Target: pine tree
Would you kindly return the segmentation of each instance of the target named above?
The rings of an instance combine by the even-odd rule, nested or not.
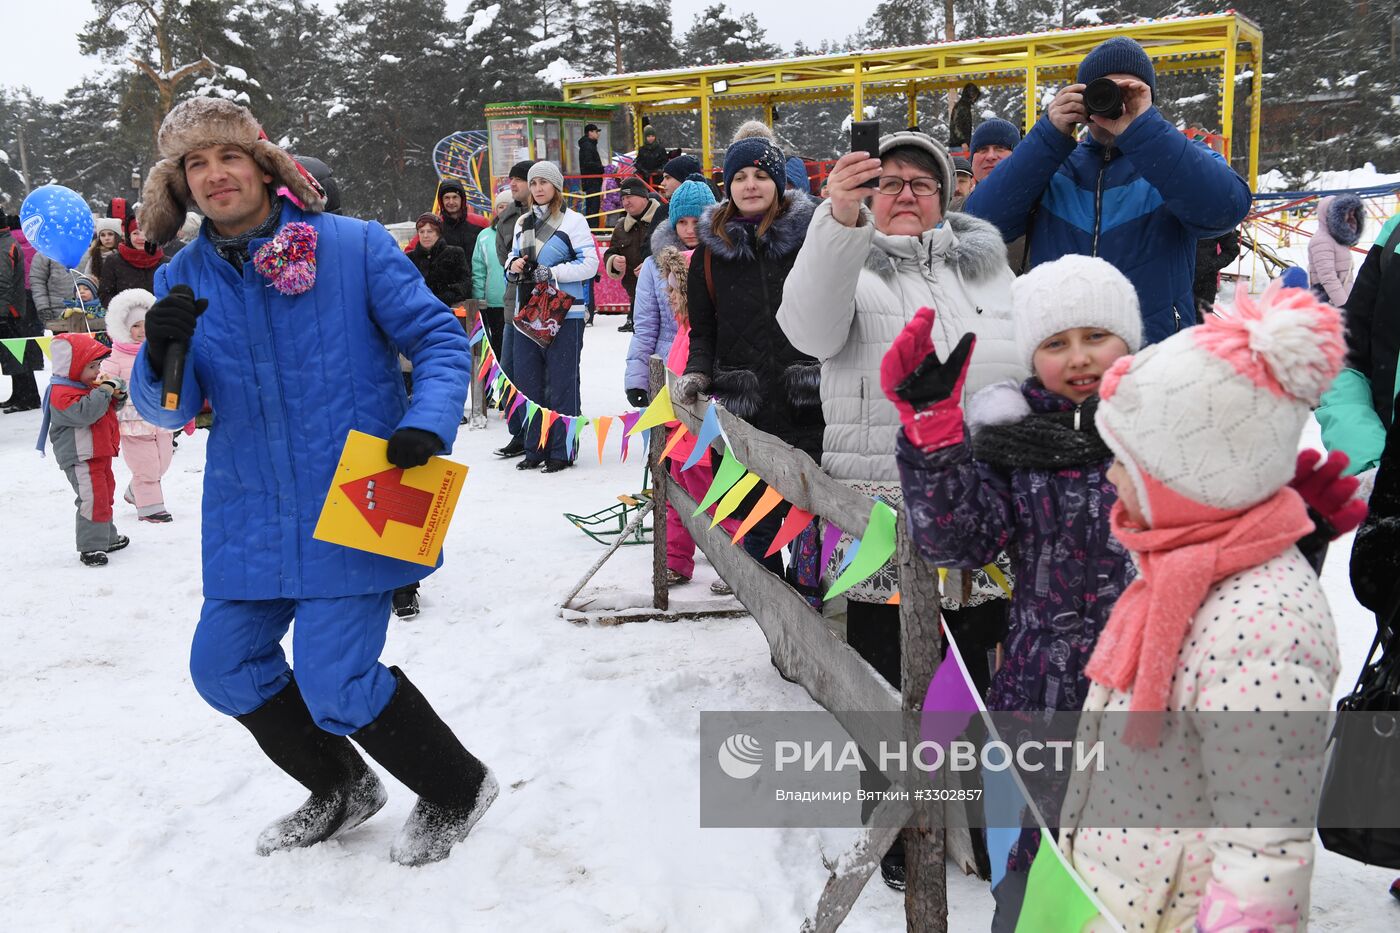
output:
[[[735,14],[723,3],[707,6],[703,12],[695,16],[683,39],[684,59],[693,65],[707,65],[770,59],[783,56],[781,48],[767,41],[766,32],[751,13]]]
[[[393,218],[413,217],[431,205],[437,180],[431,153],[438,140],[459,127],[461,115],[454,103],[459,97],[456,75],[465,70],[458,59],[459,46],[446,17],[444,0],[344,0],[337,13],[343,27],[336,39],[343,61],[342,109],[335,113],[326,132],[328,143],[325,159],[355,196],[349,210],[355,214]]]

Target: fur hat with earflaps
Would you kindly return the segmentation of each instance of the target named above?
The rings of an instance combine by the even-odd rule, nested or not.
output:
[[[165,118],[158,133],[158,148],[162,158],[151,170],[145,182],[140,213],[140,224],[150,242],[163,243],[174,237],[185,221],[187,211],[196,207],[184,174],[183,159],[190,152],[211,146],[234,145],[248,152],[264,172],[272,176],[274,188],[283,189],[307,212],[320,212],[325,206],[325,196],[313,178],[285,151],[272,143],[249,111],[236,103],[218,98],[194,97],[179,103]]]

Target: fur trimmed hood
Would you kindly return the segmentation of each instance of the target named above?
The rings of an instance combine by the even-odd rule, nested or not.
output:
[[[1359,241],[1365,221],[1365,212],[1363,203],[1357,195],[1349,193],[1326,198],[1319,206],[1323,221],[1335,241],[1343,246],[1352,247]],[[1353,216],[1361,218],[1359,225],[1352,220]]]
[[[802,246],[816,206],[810,198],[790,188],[783,195],[787,207],[766,234],[763,241],[765,255],[774,258],[786,256],[797,252]],[[726,228],[734,245],[728,245],[715,234],[712,228],[713,215],[725,201],[707,208],[701,218],[698,229],[700,240],[713,254],[728,261],[753,260],[755,256],[747,224],[737,220],[731,221]]]
[[[658,256],[664,249],[671,248],[683,252],[689,251],[682,242],[670,223],[663,220],[654,230],[650,239],[650,250],[652,256]]]
[[[918,236],[887,236],[877,231],[864,267],[886,279],[895,275],[895,264],[901,261],[923,261],[935,253],[946,253],[946,261],[953,266],[964,281],[975,282],[989,279],[1007,265],[1006,247],[998,228],[986,220],[961,212],[947,214],[943,224]],[[873,217],[867,216],[867,222],[873,222]]]
[[[227,100],[196,96],[178,104],[165,118],[158,133],[158,146],[162,159],[151,170],[146,179],[138,223],[151,243],[164,243],[174,238],[185,222],[187,212],[196,206],[184,174],[183,159],[189,152],[216,145],[235,145],[249,153],[263,171],[272,176],[273,189],[284,189],[306,212],[320,212],[325,207],[325,195],[312,176],[286,152],[268,140],[261,127],[246,108]]]
[[[121,291],[111,301],[106,311],[106,325],[109,336],[116,342],[130,343],[132,340],[130,328],[135,323],[144,321],[146,315],[156,300],[155,296],[147,289],[133,288]]]

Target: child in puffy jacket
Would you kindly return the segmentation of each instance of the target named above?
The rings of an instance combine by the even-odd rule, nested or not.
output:
[[[164,504],[161,480],[169,468],[173,454],[173,433],[146,422],[132,404],[117,411],[123,459],[133,475],[123,499],[135,506],[139,520],[151,523],[169,523],[174,519]],[[145,338],[144,323],[146,313],[155,301],[154,294],[143,289],[129,289],[116,294],[107,311],[107,328],[112,340],[112,352],[101,364],[103,372],[129,381],[133,362]]]
[[[972,340],[967,337],[946,363],[920,377],[929,348],[911,343],[918,331],[906,328],[881,367],[885,391],[904,413],[920,394],[919,382],[940,376],[944,398],[906,423],[896,449],[912,536],[924,556],[938,567],[980,568],[1009,547],[1016,579],[1003,662],[993,677],[985,703],[992,710],[1078,710],[1087,685],[1083,670],[1112,605],[1133,575],[1127,551],[1110,534],[1108,516],[1116,497],[1106,474],[1113,456],[1094,428],[1101,380],[1115,360],[1140,348],[1143,329],[1135,289],[1122,273],[1102,259],[1069,256],[1038,267],[1015,282],[1013,300],[1018,352],[1034,375],[1019,386],[1002,382],[979,391],[967,402],[967,434],[960,402],[961,383],[971,356]]]
[[[55,336],[50,347],[53,371],[43,405],[44,414],[38,446],[42,453],[46,437],[52,442],[58,465],[64,472],[77,495],[76,542],[82,563],[88,566],[105,566],[108,553],[127,547],[130,539],[117,533],[113,520],[114,478],[111,464],[120,447],[117,412],[126,402],[126,385],[123,379],[100,372],[101,360],[111,351],[87,334],[62,334]]]
[[[1088,713],[1131,713],[1117,739],[1131,748],[1127,766],[1075,774],[1061,816],[1061,850],[1110,913],[1127,929],[1156,931],[1303,930],[1307,924],[1313,857],[1313,825],[1273,819],[1287,801],[1287,789],[1311,782],[1327,735],[1321,717],[1294,716],[1288,729],[1269,727],[1265,713],[1329,712],[1338,666],[1336,631],[1319,580],[1294,543],[1314,528],[1302,499],[1290,484],[1301,428],[1341,366],[1345,350],[1340,315],[1310,294],[1273,284],[1256,304],[1242,295],[1232,315],[1212,318],[1114,365],[1103,378],[1096,423],[1116,459],[1108,476],[1119,492],[1111,517],[1115,537],[1134,554],[1140,574],[1118,599],[1086,669],[1091,682],[1079,739],[1114,743],[1109,720]],[[1085,813],[1120,800],[1128,815],[1118,829]],[[1212,400],[1184,418],[1162,417],[1182,394]],[[1258,728],[1240,729],[1209,714],[1249,712]],[[1191,722],[1155,714],[1195,713]]]
[[[1111,517],[1119,496],[1109,475],[1115,454],[1100,433],[1100,395],[1113,364],[1139,348],[1143,334],[1135,288],[1117,269],[1101,259],[1072,255],[1037,267],[1012,286],[1018,350],[1035,375],[1019,386],[1006,382],[984,388],[961,407],[962,386],[975,342],[970,335],[941,363],[928,340],[934,312],[924,308],[897,339],[882,365],[882,384],[905,423],[896,449],[911,534],[922,555],[938,567],[978,567],[1003,549],[1012,553],[1016,582],[1004,655],[985,700],[989,709],[1008,711],[1075,711],[1081,709],[1092,687],[1086,668],[1117,601],[1137,574],[1128,550],[1113,533]],[[1299,457],[1299,486],[1319,508],[1319,530],[1308,539],[1309,549],[1359,522],[1365,507],[1350,501],[1356,482],[1336,479],[1346,463],[1340,456],[1315,473],[1316,454]],[[1027,871],[1041,836],[1028,830],[1009,856],[1009,871]],[[1041,813],[1054,824],[1063,781],[1042,783]]]

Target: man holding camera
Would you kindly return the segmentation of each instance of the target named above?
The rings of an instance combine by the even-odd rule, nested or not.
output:
[[[1156,342],[1196,322],[1193,288],[1196,243],[1235,228],[1247,215],[1252,197],[1246,183],[1219,154],[1186,138],[1154,107],[1155,75],[1150,59],[1139,44],[1125,37],[1114,37],[1094,48],[1080,64],[1075,83],[1062,88],[1027,136],[997,170],[982,180],[966,201],[965,211],[996,223],[1007,242],[1027,235],[1031,267],[1070,254],[1096,255],[1117,266],[1133,283],[1140,299],[1146,342]],[[1077,142],[1074,133],[1081,123],[1089,129],[1086,138]]]

